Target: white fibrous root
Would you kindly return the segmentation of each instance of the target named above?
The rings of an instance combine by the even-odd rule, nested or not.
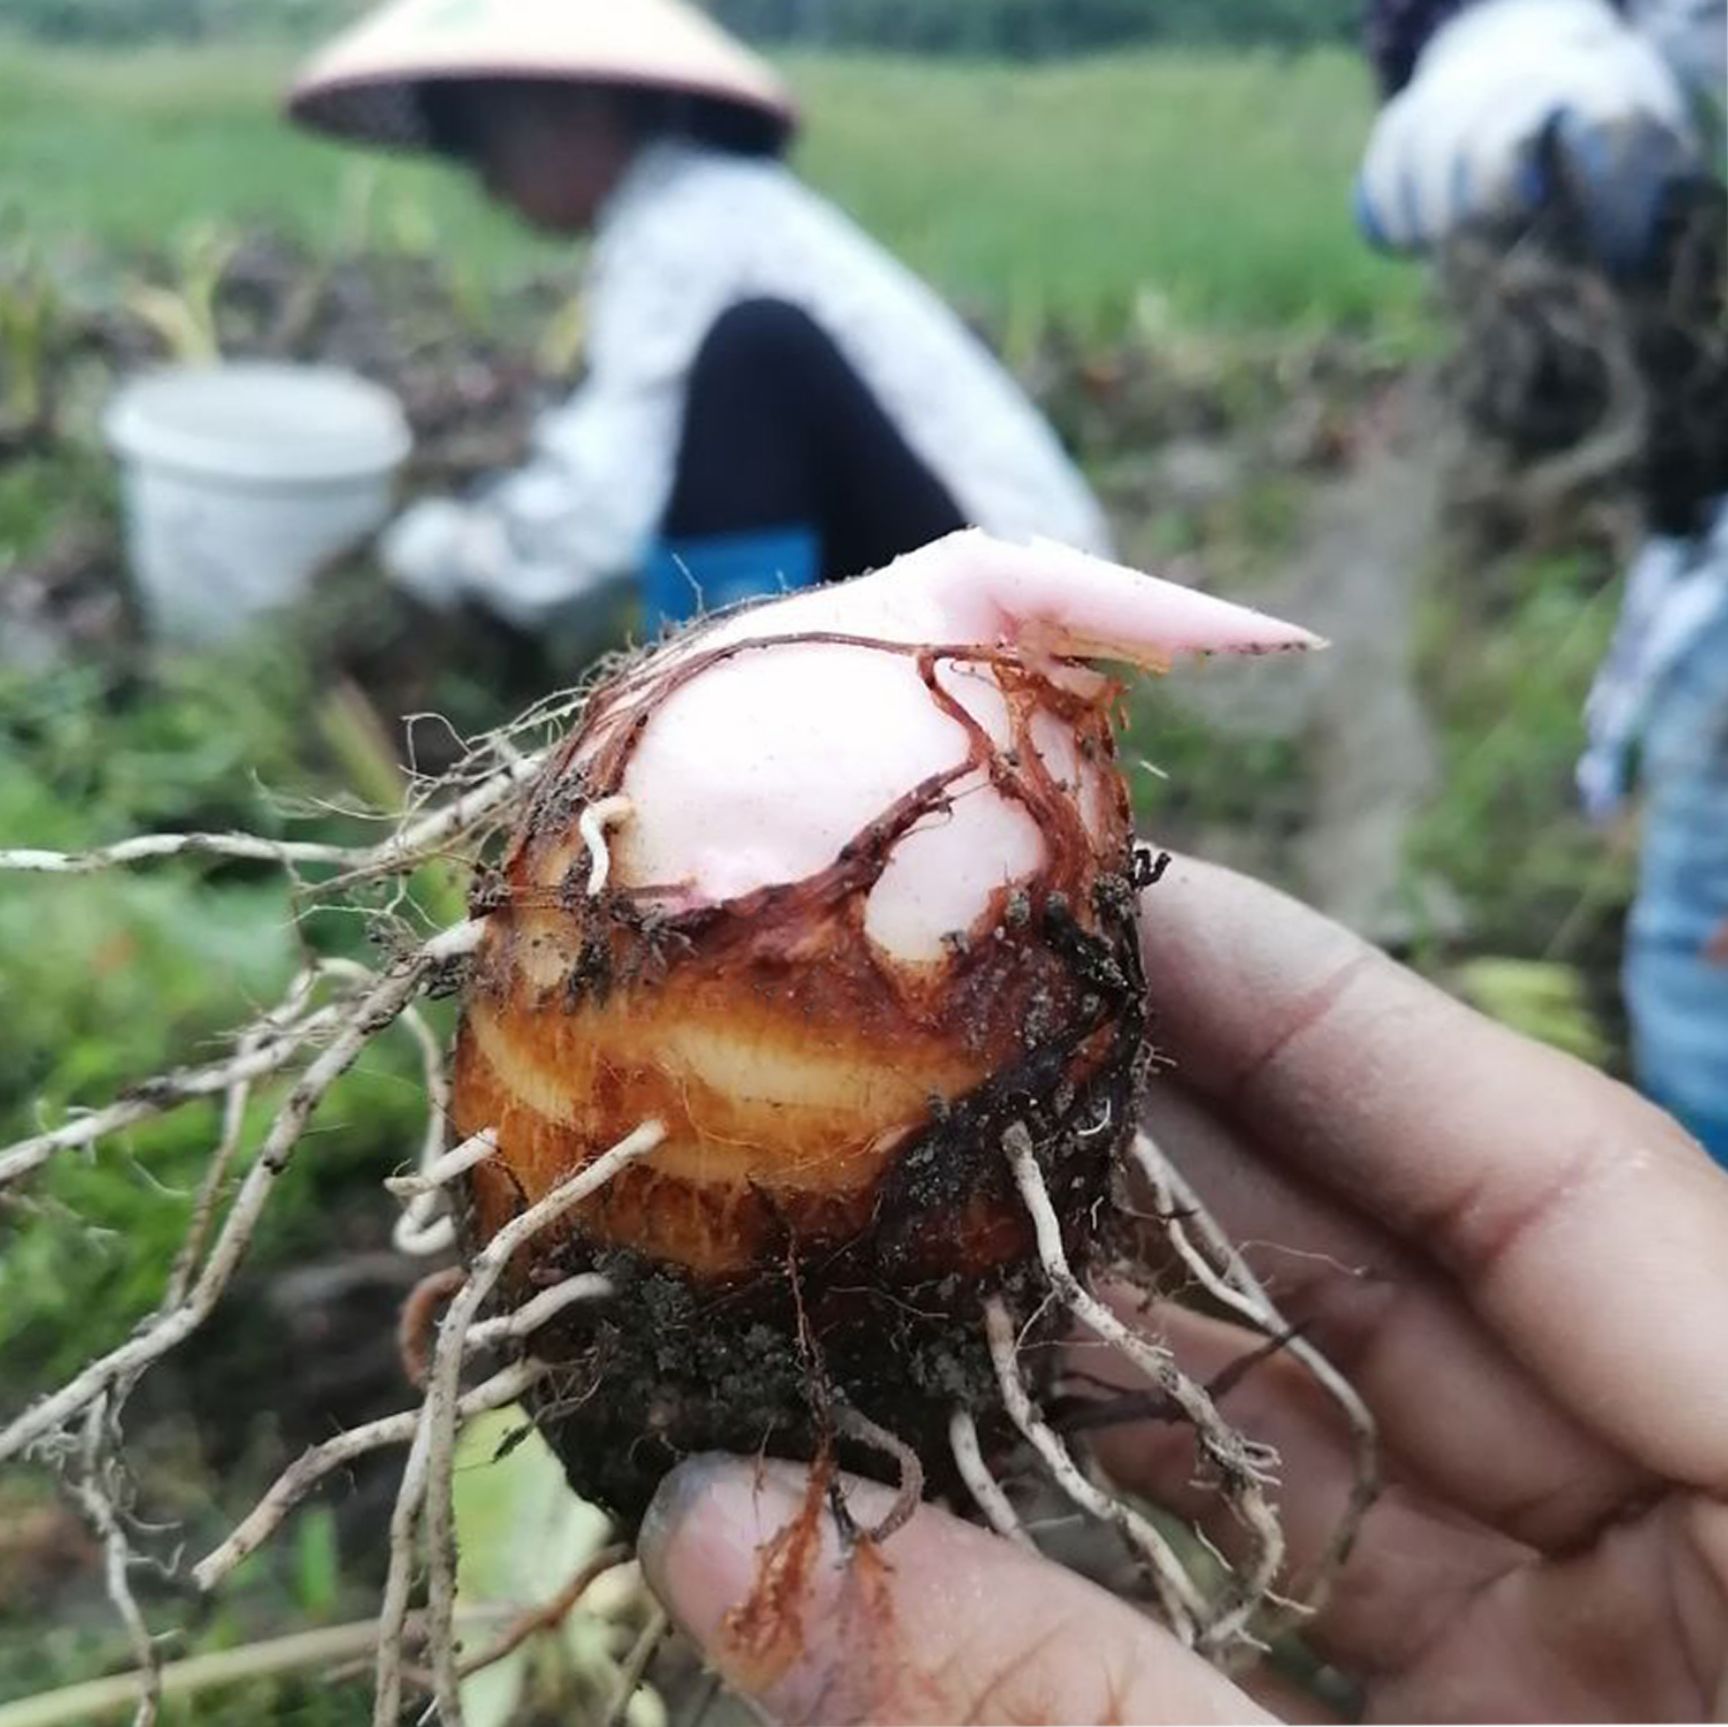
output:
[[[400,1634],[406,1615],[412,1551],[408,1543],[417,1517],[424,1512],[429,1575],[427,1630],[438,1708],[445,1723],[461,1722],[458,1664],[453,1636],[455,1601],[455,1543],[451,1486],[460,1395],[459,1382],[471,1324],[517,1252],[583,1200],[601,1191],[617,1174],[658,1147],[666,1133],[659,1122],[644,1122],[612,1148],[526,1209],[497,1232],[477,1256],[442,1319],[419,1420],[392,1520],[391,1570],[386,1585],[375,1712],[379,1727],[397,1720]]]
[[[191,1577],[200,1589],[211,1591],[247,1558],[265,1544],[298,1505],[328,1477],[366,1455],[389,1447],[411,1444],[421,1420],[419,1409],[410,1409],[347,1430],[309,1449],[279,1477],[262,1499],[221,1544],[192,1568]],[[513,1364],[461,1396],[457,1405],[458,1419],[512,1405],[549,1373],[545,1364],[530,1360]]]
[[[983,1454],[974,1417],[968,1408],[955,1408],[950,1417],[950,1443],[957,1471],[963,1484],[982,1514],[996,1533],[1018,1545],[1030,1548],[1035,1545],[1002,1485],[992,1472]],[[1003,1359],[1013,1361],[1013,1336],[1010,1328]]]
[[[117,1485],[124,1477],[111,1427],[111,1400],[106,1395],[91,1403],[85,1416],[75,1471],[69,1476],[69,1490],[102,1545],[106,1591],[127,1633],[142,1680],[133,1727],[154,1727],[161,1705],[161,1662],[129,1580],[135,1557],[120,1507]]]
[[[108,1554],[110,1590],[147,1671],[154,1651],[133,1593],[117,1450],[120,1413],[136,1381],[202,1327],[233,1280],[325,1097],[371,1042],[400,1026],[417,1051],[428,1111],[422,1142],[381,1180],[399,1205],[398,1250],[443,1259],[409,1300],[402,1351],[419,1403],[313,1446],[190,1575],[213,1591],[333,1475],[363,1456],[404,1447],[376,1647],[374,1722],[393,1726],[417,1689],[446,1727],[462,1722],[462,1680],[576,1606],[620,1543],[476,1653],[458,1646],[451,1475],[462,1422],[521,1401],[581,1492],[632,1528],[670,1464],[697,1448],[758,1449],[814,1461],[808,1517],[833,1513],[853,1557],[888,1543],[927,1493],[966,1498],[1006,1540],[1034,1541],[1002,1482],[1034,1473],[1124,1542],[1175,1634],[1220,1661],[1260,1649],[1284,1582],[1272,1452],[1233,1427],[1158,1338],[1095,1293],[1131,1221],[1110,1222],[1116,1172],[1131,1164],[1152,1184],[1167,1242],[1207,1299],[1289,1349],[1341,1404],[1357,1433],[1362,1481],[1331,1558],[1340,1564],[1374,1486],[1372,1421],[1340,1375],[1299,1335],[1155,1147],[1135,1139],[1147,989],[1138,961],[1136,896],[1157,871],[1134,842],[1111,734],[1119,689],[1092,661],[1162,670],[1177,655],[1308,647],[1305,631],[1051,545],[1017,548],[962,534],[867,577],[721,616],[536,708],[437,781],[415,780],[406,811],[375,844],[348,846],[227,834],[149,835],[79,854],[0,850],[0,868],[61,875],[215,857],[280,864],[303,922],[340,905],[368,913],[385,956],[376,966],[318,956],[228,1049],[0,1149],[0,1192],[169,1112],[219,1103],[222,1117],[160,1305],[135,1333],[0,1428],[0,1463],[27,1456],[57,1461]],[[1242,1534],[1237,1557],[1214,1560],[1110,1488],[1059,1412],[1054,1361],[1070,1323],[1141,1371],[1196,1440],[1203,1477]],[[834,1470],[859,1469],[897,1486],[889,1513],[870,1528],[853,1524]],[[667,1631],[656,1610],[618,1670],[611,1715],[621,1719]],[[428,870],[469,884],[466,919],[434,928],[414,884]],[[458,991],[463,1011],[453,1070],[422,1001]],[[728,1623],[767,1643],[786,1628],[753,1599]],[[785,1595],[797,1541],[763,1558]],[[275,1112],[253,1145],[246,1126],[267,1087]]]
[[[1322,1608],[1332,1583],[1351,1551],[1366,1514],[1381,1492],[1378,1424],[1358,1391],[1318,1347],[1287,1320],[1267,1288],[1192,1187],[1169,1160],[1150,1134],[1141,1128],[1127,1144],[1131,1163],[1152,1188],[1162,1235],[1205,1296],[1297,1360],[1340,1409],[1351,1433],[1354,1468],[1351,1491],[1300,1598],[1284,1603],[1284,1619],[1301,1620]],[[1266,1630],[1277,1630],[1277,1619]]]
[[[312,958],[277,1003],[234,1034],[227,1054],[149,1078],[120,1097],[0,1148],[0,1192],[26,1199],[30,1180],[61,1156],[98,1154],[108,1142],[182,1109],[220,1105],[219,1127],[156,1310],[130,1337],[0,1426],[0,1464],[30,1457],[56,1466],[103,1547],[109,1591],[138,1656],[141,1722],[154,1719],[159,1661],[129,1578],[141,1563],[161,1570],[167,1562],[134,1550],[137,1527],[125,1514],[120,1412],[137,1381],[202,1327],[243,1265],[259,1225],[331,1087],[372,1042],[400,1024],[421,1057],[428,1123],[413,1177],[402,1180],[404,1211],[395,1239],[403,1252],[440,1253],[455,1245],[445,1186],[462,1166],[449,1160],[449,1082],[445,1049],[417,1002],[448,990],[480,938],[478,921],[412,933],[405,884],[425,867],[457,868],[477,877],[521,813],[550,737],[557,735],[584,699],[577,691],[547,701],[500,734],[479,740],[448,776],[414,785],[405,812],[377,844],[349,847],[228,834],[151,834],[84,853],[0,849],[0,870],[63,876],[197,859],[264,861],[281,865],[302,919],[381,883],[398,885],[385,904],[366,901],[387,958],[375,967],[328,955]],[[213,1590],[331,1474],[367,1453],[412,1444],[425,1410],[420,1406],[332,1437],[290,1467],[228,1539],[191,1570],[197,1586]],[[584,1276],[545,1291],[538,1306],[472,1326],[465,1341],[467,1358],[523,1348],[536,1320],[608,1294],[604,1280]],[[470,1417],[518,1401],[552,1371],[528,1355],[458,1394],[439,1419],[446,1434]],[[264,1086],[286,1087],[261,1140],[247,1144],[248,1106]],[[417,1616],[411,1643],[425,1646]]]
[[[1011,1421],[1046,1466],[1059,1488],[1083,1511],[1118,1529],[1146,1564],[1167,1623],[1180,1639],[1192,1645],[1206,1608],[1197,1587],[1167,1536],[1135,1507],[1092,1482],[1064,1442],[1037,1410],[1024,1375],[1017,1328],[1001,1297],[991,1297],[985,1307],[986,1332],[1002,1398]]]

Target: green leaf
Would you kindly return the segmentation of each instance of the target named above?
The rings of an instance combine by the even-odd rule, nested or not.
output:
[[[327,1505],[305,1511],[298,1521],[295,1552],[296,1590],[301,1608],[312,1620],[331,1618],[338,1602],[340,1589],[340,1568],[334,1510]]]
[[[585,1560],[605,1543],[609,1526],[605,1515],[569,1489],[560,1464],[518,1406],[481,1416],[464,1431],[457,1451],[454,1498],[460,1564],[458,1606],[506,1604],[518,1612],[548,1601]],[[504,1660],[474,1675],[462,1685],[463,1708],[470,1727],[508,1727],[530,1667],[533,1639]],[[567,1643],[573,1658],[592,1654],[578,1611],[566,1620]]]

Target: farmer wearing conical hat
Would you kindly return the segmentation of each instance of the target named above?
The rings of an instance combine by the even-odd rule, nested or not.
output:
[[[1639,1083],[1728,1165],[1728,276],[1722,126],[1728,70],[1728,8],[1719,0],[1377,0],[1370,10],[1369,49],[1388,97],[1370,140],[1358,184],[1358,210],[1367,236],[1387,249],[1433,255],[1468,330],[1453,376],[1471,433],[1499,465],[1540,483],[1592,476],[1599,489],[1629,492],[1648,536],[1628,578],[1617,636],[1588,702],[1590,745],[1578,772],[1587,808],[1598,818],[1617,814],[1635,785],[1643,791],[1639,884],[1628,927],[1623,976]]]
[[[437,151],[472,168],[489,193],[543,232],[595,235],[589,286],[589,375],[579,391],[538,424],[531,461],[468,498],[422,501],[385,534],[383,559],[396,581],[436,606],[474,601],[531,630],[615,575],[640,572],[651,625],[750,595],[857,573],[965,523],[1107,550],[1101,511],[1050,430],[1004,371],[932,292],[796,178],[779,158],[795,124],[789,96],[771,69],[681,0],[396,0],[331,43],[292,90],[289,112],[303,124],[355,141]]]

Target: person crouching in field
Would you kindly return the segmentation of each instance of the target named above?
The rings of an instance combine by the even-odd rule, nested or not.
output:
[[[1722,0],[1379,0],[1369,19],[1370,49],[1389,97],[1371,137],[1358,184],[1358,214],[1369,239],[1390,249],[1433,254],[1464,337],[1452,369],[1452,389],[1484,457],[1553,495],[1588,479],[1632,492],[1647,538],[1627,580],[1617,635],[1588,702],[1589,746],[1578,773],[1587,809],[1600,820],[1614,816],[1636,783],[1644,794],[1638,889],[1629,924],[1623,974],[1639,1084],[1728,1165],[1728,263],[1728,204],[1721,181],[1726,26]]]
[[[397,0],[332,42],[290,93],[289,113],[303,124],[347,139],[435,151],[471,167],[490,195],[545,233],[594,235],[588,282],[588,375],[580,390],[537,425],[531,460],[464,499],[427,499],[408,511],[383,537],[385,568],[419,599],[442,608],[475,601],[521,629],[537,631],[594,588],[626,573],[639,576],[650,629],[735,601],[861,572],[965,524],[1015,538],[1038,534],[1097,552],[1109,550],[1103,514],[1051,431],[1011,379],[936,295],[797,179],[780,158],[795,123],[787,92],[765,64],[680,0]]]

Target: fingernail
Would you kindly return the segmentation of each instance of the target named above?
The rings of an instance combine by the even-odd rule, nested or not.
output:
[[[712,1496],[723,1476],[739,1467],[738,1460],[722,1452],[700,1454],[684,1461],[663,1480],[644,1517],[637,1538],[638,1555],[651,1584],[665,1601],[657,1574],[665,1571],[668,1557],[692,1510]]]
[[[804,1467],[771,1460],[747,1460],[725,1455],[702,1455],[679,1466],[662,1484],[644,1520],[637,1544],[645,1575],[660,1603],[732,1688],[778,1717],[806,1715],[803,1702],[823,1694],[835,1654],[827,1633],[832,1537],[819,1518],[816,1532],[826,1558],[810,1556],[786,1581],[798,1596],[792,1612],[767,1599],[760,1609],[761,1626],[741,1634],[733,1627],[734,1616],[747,1610],[762,1582],[766,1547],[809,1515],[809,1473]]]

